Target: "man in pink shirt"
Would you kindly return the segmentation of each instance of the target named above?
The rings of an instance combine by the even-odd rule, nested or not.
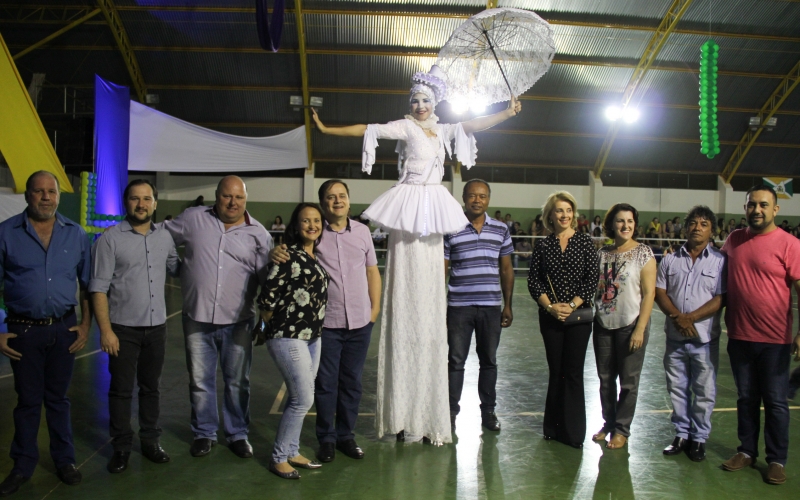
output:
[[[760,407],[763,401],[766,415],[764,429],[768,468],[766,481],[771,484],[783,484],[786,479],[784,468],[787,461],[790,417],[787,399],[788,392],[790,354],[795,354],[795,361],[800,360],[800,335],[793,337],[791,285],[800,291],[800,240],[777,228],[774,220],[779,211],[775,190],[765,185],[758,185],[748,190],[745,205],[748,227],[731,232],[721,251],[727,255],[728,276],[726,322],[729,340],[727,349],[738,393],[737,409],[739,446],[735,455],[722,465],[725,470],[736,471],[752,465],[758,455],[758,444],[760,425]]]
[[[381,280],[371,234],[368,226],[348,217],[350,209],[349,188],[342,180],[332,179],[321,184],[318,194],[325,221],[315,254],[330,277],[327,305],[321,339],[322,343],[319,368],[315,382],[316,432],[320,447],[316,456],[322,463],[334,461],[336,449],[352,459],[363,459],[364,453],[355,440],[354,430],[362,393],[362,374],[371,338],[371,332],[380,310]],[[269,254],[273,262],[281,262],[288,258],[283,244]]]

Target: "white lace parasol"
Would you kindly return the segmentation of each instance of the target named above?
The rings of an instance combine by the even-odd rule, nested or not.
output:
[[[535,84],[548,70],[555,52],[555,45],[549,24],[533,12],[511,8],[497,8],[483,11],[471,17],[455,30],[439,53],[437,64],[445,73],[448,90],[447,101],[478,102],[486,105],[511,99],[509,93],[519,96]]]

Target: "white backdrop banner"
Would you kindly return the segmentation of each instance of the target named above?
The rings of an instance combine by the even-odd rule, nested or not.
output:
[[[128,170],[143,171],[196,172],[257,171],[308,168],[304,126],[276,136],[264,137],[246,137],[227,134],[201,127],[162,113],[139,103],[131,101]]]
[[[24,194],[15,194],[13,189],[9,188],[0,188],[0,223],[13,216],[19,214],[27,208],[27,204],[24,198]]]

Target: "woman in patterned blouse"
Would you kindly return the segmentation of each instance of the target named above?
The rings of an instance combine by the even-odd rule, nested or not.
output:
[[[551,233],[546,238],[537,240],[532,256],[528,280],[529,292],[539,305],[539,322],[549,368],[549,381],[543,427],[544,439],[554,439],[577,448],[581,448],[586,435],[586,421],[583,376],[585,356],[592,329],[591,322],[567,325],[563,321],[577,308],[583,306],[587,311],[598,280],[596,248],[589,234],[576,232],[577,202],[570,193],[563,191],[551,194],[541,212],[544,225]]]
[[[289,259],[286,263],[273,265],[258,300],[262,318],[268,326],[263,337],[258,339],[257,344],[266,341],[269,352],[281,372],[287,388],[288,401],[279,425],[269,470],[282,478],[298,480],[300,476],[295,467],[310,469],[318,468],[322,465],[299,454],[299,440],[304,418],[314,401],[314,382],[319,364],[321,344],[320,338],[327,301],[328,275],[317,262],[314,253],[316,244],[322,232],[322,214],[318,204],[302,203],[295,208],[285,233],[288,246]]]
[[[605,426],[593,436],[593,440],[604,441],[608,433],[613,434],[606,447],[611,449],[622,448],[630,435],[630,427],[634,414],[638,393],[639,381],[644,359],[646,345],[649,337],[650,317],[654,302],[657,267],[653,253],[649,246],[637,242],[634,238],[638,223],[638,211],[632,206],[622,203],[613,206],[605,215],[604,228],[607,236],[614,239],[614,243],[599,250],[600,266],[600,279],[595,299],[596,312],[593,342],[600,385],[600,398]],[[618,377],[620,382],[619,394],[616,382]]]

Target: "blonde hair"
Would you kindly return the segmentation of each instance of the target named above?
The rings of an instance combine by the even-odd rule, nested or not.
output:
[[[568,203],[572,206],[573,212],[573,216],[570,228],[577,229],[577,219],[579,215],[577,209],[577,202],[573,195],[566,191],[558,191],[549,195],[548,199],[542,207],[542,222],[549,231],[555,232],[555,226],[550,218],[558,201],[563,201]]]

